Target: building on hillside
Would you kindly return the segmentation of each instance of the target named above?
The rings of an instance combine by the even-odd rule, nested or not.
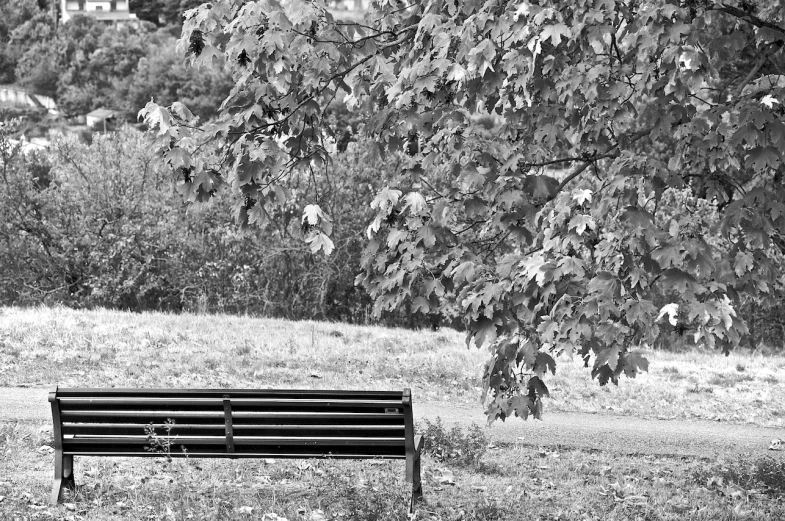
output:
[[[334,0],[327,4],[331,7],[327,10],[333,15],[336,20],[347,22],[359,23],[363,21],[366,10],[367,11],[369,0]]]
[[[88,127],[93,128],[97,126],[103,125],[104,130],[106,130],[106,122],[114,119],[119,114],[111,109],[99,108],[92,111],[85,116],[85,121]]]
[[[49,147],[50,143],[48,139],[44,138],[33,138],[29,140],[23,135],[20,140],[8,139],[8,143],[12,146],[18,146],[24,154],[27,154],[35,152],[43,152]]]
[[[56,104],[54,100],[47,96],[32,94],[21,88],[12,86],[0,86],[0,106],[30,107],[36,109],[45,110],[51,113],[57,110]]]
[[[128,0],[60,0],[61,6],[61,18],[63,23],[67,23],[72,18],[77,15],[81,15],[90,16],[109,25],[114,25],[122,23],[135,23],[137,20],[136,14],[130,13]]]

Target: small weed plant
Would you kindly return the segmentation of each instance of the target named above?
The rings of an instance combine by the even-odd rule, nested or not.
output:
[[[417,431],[422,433],[424,440],[424,451],[439,461],[452,463],[462,466],[477,466],[480,459],[486,451],[489,443],[488,437],[477,424],[472,424],[465,432],[457,426],[453,426],[449,431],[438,416],[434,423],[425,419]]]
[[[174,440],[171,433],[176,421],[171,419],[167,419],[164,425],[164,429],[167,433],[163,436],[159,435],[155,430],[153,422],[144,427],[149,445],[144,448],[149,452],[161,454],[166,458],[167,463],[171,463],[172,459],[171,454],[172,445]],[[182,447],[184,452],[184,447]]]

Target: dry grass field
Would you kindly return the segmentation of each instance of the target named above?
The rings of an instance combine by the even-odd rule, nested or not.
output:
[[[464,334],[452,330],[416,331],[367,326],[212,315],[133,314],[114,311],[78,311],[62,308],[0,308],[0,387],[98,386],[133,387],[208,387],[398,389],[410,386],[417,401],[441,400],[476,404],[480,395],[480,380],[485,354],[475,348],[466,348]],[[698,350],[684,353],[649,352],[650,370],[634,379],[622,378],[619,386],[599,387],[579,358],[558,360],[557,374],[545,380],[552,394],[545,404],[547,410],[598,412],[661,418],[695,418],[785,427],[785,356],[768,356],[738,352],[726,357],[716,352]]]
[[[243,317],[121,313],[112,311],[0,308],[0,386],[52,386],[227,387],[287,387],[385,389],[412,388],[416,403],[433,400],[477,403],[483,353],[465,347],[463,335],[453,331],[412,331],[311,322],[293,322]],[[613,453],[505,445],[493,441],[493,429],[476,429],[473,439],[465,433],[420,425],[417,430],[429,432],[430,447],[424,461],[425,501],[414,519],[444,520],[681,521],[785,520],[785,461],[781,458],[709,460],[618,455]],[[78,492],[56,508],[47,504],[52,478],[51,425],[13,420],[0,425],[0,519],[127,520],[237,520],[290,521],[407,519],[407,491],[401,462],[310,460],[293,461],[191,460],[76,458]],[[715,353],[695,351],[688,353],[650,352],[651,373],[601,389],[578,360],[561,360],[555,377],[548,378],[552,396],[546,404],[546,413],[557,409],[649,417],[699,418],[782,427],[785,414],[785,357],[735,354],[725,358]],[[446,442],[460,449],[458,456],[442,449]]]

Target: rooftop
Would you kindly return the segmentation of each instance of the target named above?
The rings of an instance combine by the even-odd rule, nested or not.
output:
[[[76,16],[89,16],[98,20],[118,21],[125,20],[129,21],[137,19],[135,15],[126,11],[95,11],[73,10],[66,10],[67,14],[71,17]]]
[[[103,108],[99,108],[90,112],[85,116],[100,119],[107,119],[117,114],[114,110]]]

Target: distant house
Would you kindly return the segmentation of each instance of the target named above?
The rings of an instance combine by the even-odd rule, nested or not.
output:
[[[42,152],[48,147],[50,143],[48,139],[44,138],[34,138],[27,140],[23,135],[20,140],[10,139],[9,138],[8,143],[13,146],[19,146],[22,152],[26,154],[33,152]]]
[[[114,118],[118,113],[110,109],[102,108],[94,110],[86,115],[85,118],[87,126],[92,128],[99,125],[105,124],[105,122]]]
[[[66,23],[76,15],[83,15],[90,16],[109,25],[113,25],[130,22],[137,22],[137,16],[130,12],[129,7],[128,0],[60,0],[61,4],[62,22]]]
[[[11,86],[0,86],[0,106],[5,106],[30,107],[43,110],[56,111],[56,105],[53,99],[47,96],[32,94],[20,88]]]
[[[334,16],[336,20],[359,23],[363,21],[366,10],[367,11],[369,0],[339,0],[332,2],[331,7],[328,11]]]

